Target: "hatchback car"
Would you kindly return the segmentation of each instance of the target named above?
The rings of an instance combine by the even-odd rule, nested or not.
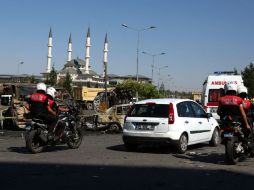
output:
[[[123,131],[123,141],[127,150],[135,150],[139,144],[150,142],[157,143],[166,143],[175,145],[179,153],[183,153],[187,150],[187,146],[199,143],[210,142],[211,145],[216,146],[220,143],[220,131],[218,122],[214,119],[210,113],[206,113],[202,107],[197,103],[189,99],[149,99],[147,100],[139,101],[132,107],[126,116],[125,119]]]

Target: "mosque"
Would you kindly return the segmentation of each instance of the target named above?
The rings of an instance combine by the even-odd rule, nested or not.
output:
[[[72,85],[75,86],[99,87],[104,87],[105,83],[105,73],[100,75],[91,69],[90,62],[90,52],[91,44],[90,31],[89,27],[86,35],[85,54],[85,59],[83,60],[79,58],[72,59],[72,39],[70,34],[68,43],[67,54],[67,62],[61,70],[57,72],[57,79],[58,81],[62,79],[69,73],[72,79]],[[53,48],[52,39],[52,30],[50,29],[48,40],[48,47],[47,64],[47,68],[45,73],[43,73],[44,77],[51,72],[52,66],[52,46]],[[112,84],[114,85],[125,80],[130,79],[136,80],[136,75],[132,75],[120,76],[112,74],[107,74],[108,79],[108,84]],[[104,44],[104,52],[103,59],[104,73],[105,71],[105,65],[109,61],[107,60],[108,56],[108,41],[106,33]],[[143,75],[139,75],[139,82],[151,83],[151,79]]]
[[[90,28],[88,28],[87,35],[86,34],[85,55],[85,60],[79,59],[81,58],[72,59],[72,41],[71,34],[70,34],[68,43],[67,54],[67,62],[61,70],[57,71],[57,79],[58,81],[62,79],[66,76],[67,73],[69,73],[72,79],[72,82],[73,86],[77,86],[98,87],[103,87],[105,83],[104,74],[99,75],[94,71],[91,69],[90,62],[90,49],[91,45],[90,34]],[[44,77],[51,72],[52,68],[52,52],[53,42],[52,32],[51,28],[49,33],[48,40],[48,45],[47,66],[46,71],[47,72],[43,73]],[[104,63],[107,62],[106,58],[107,60],[108,45],[107,34],[104,42]]]

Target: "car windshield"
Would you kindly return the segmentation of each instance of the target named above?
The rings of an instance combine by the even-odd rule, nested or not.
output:
[[[128,115],[128,116],[137,117],[153,117],[168,118],[169,108],[169,106],[165,104],[136,104],[132,110]]]

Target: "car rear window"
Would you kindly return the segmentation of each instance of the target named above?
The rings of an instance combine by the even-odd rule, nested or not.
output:
[[[168,118],[169,112],[169,105],[165,104],[136,104],[132,110],[132,111],[128,113],[128,116],[137,117],[155,117],[164,118]]]

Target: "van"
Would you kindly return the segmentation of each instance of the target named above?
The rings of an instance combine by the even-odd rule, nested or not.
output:
[[[233,83],[238,85],[243,84],[243,80],[241,75],[235,75],[235,72],[227,71],[225,72],[214,72],[214,74],[213,75],[209,75],[203,84],[203,89],[202,94],[201,103],[204,108],[206,112],[211,113],[215,119],[219,120],[220,118],[217,112],[218,107],[219,103],[219,98],[225,94],[224,87],[225,83]]]

